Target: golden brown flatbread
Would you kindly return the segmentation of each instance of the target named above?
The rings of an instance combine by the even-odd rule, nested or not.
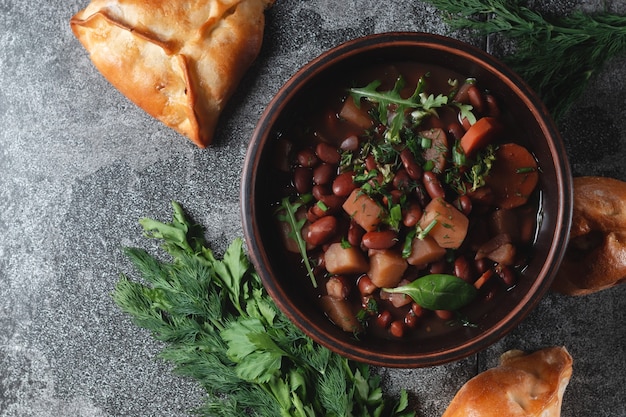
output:
[[[509,351],[503,354],[499,366],[485,371],[468,381],[458,392],[442,417],[560,417],[563,395],[571,377],[573,359],[564,347],[551,347],[529,354],[516,350]]]
[[[72,17],[70,24],[73,32],[90,54],[92,62],[105,78],[132,101],[151,115],[189,138],[200,147],[205,147],[211,143],[218,118],[242,77],[257,56],[261,47],[265,22],[264,12],[275,0],[93,0],[86,8]]]

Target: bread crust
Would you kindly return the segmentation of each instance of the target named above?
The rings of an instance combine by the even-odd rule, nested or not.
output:
[[[567,252],[560,267],[552,287],[555,291],[569,295],[584,295],[610,288],[626,281],[626,182],[611,178],[587,176],[574,178],[574,200],[572,224]]]
[[[71,18],[70,23],[72,31],[88,52],[94,65],[107,80],[134,103],[165,124],[191,139],[198,146],[203,148],[211,144],[219,116],[247,70],[258,55],[261,47],[264,29],[264,12],[275,0],[192,0],[182,1],[160,0],[93,0],[90,4]]]
[[[508,351],[501,356],[500,365],[479,374],[467,382],[457,393],[442,417],[560,417],[563,396],[572,374],[572,358],[565,347],[550,347],[528,354],[518,350]]]

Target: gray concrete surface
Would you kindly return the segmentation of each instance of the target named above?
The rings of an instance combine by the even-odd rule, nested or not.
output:
[[[203,151],[136,108],[102,78],[70,31],[68,21],[73,14],[87,5],[87,0],[61,0],[48,3],[0,0],[0,417],[111,417],[184,416],[201,401],[202,391],[191,381],[171,375],[169,366],[155,357],[161,347],[114,306],[110,294],[120,273],[132,270],[119,249],[124,246],[154,247],[142,237],[137,220],[144,216],[170,220],[170,200],[180,201],[192,216],[207,227],[207,236],[218,253],[242,233],[239,211],[239,177],[249,137],[266,103],[295,70],[324,50],[341,42],[368,33],[403,30],[449,34],[435,10],[416,1],[334,0],[280,0],[268,14],[267,33],[262,54],[244,79],[221,120],[214,146]],[[430,369],[404,370],[380,369],[388,393],[407,388],[419,417],[440,416],[457,389],[476,372],[494,365],[504,349],[517,348],[532,350],[551,345],[566,345],[574,357],[574,376],[565,395],[563,417],[625,417],[626,409],[626,285],[583,298],[570,298],[552,294],[512,333],[477,357]],[[575,175],[606,175],[626,180],[626,56],[621,56],[595,77],[593,83],[565,120],[562,130]],[[593,11],[605,7],[614,12],[626,13],[624,0],[552,0],[536,6],[560,14],[575,9]],[[481,40],[453,32],[451,35],[481,45]]]

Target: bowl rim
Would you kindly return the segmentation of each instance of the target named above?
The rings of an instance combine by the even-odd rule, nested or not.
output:
[[[378,366],[405,368],[413,368],[438,365],[462,359],[485,349],[509,333],[533,310],[548,291],[566,250],[571,224],[573,201],[572,175],[564,143],[556,125],[541,99],[519,75],[494,56],[466,42],[442,35],[418,32],[385,32],[352,39],[324,52],[300,68],[278,91],[265,108],[253,132],[244,161],[241,185],[241,211],[244,234],[250,258],[266,289],[281,311],[307,335],[320,344],[350,359]],[[271,280],[266,278],[272,274],[266,266],[270,264],[270,260],[262,249],[262,243],[258,238],[260,231],[255,221],[256,209],[252,197],[256,192],[255,171],[261,159],[261,151],[270,138],[271,128],[276,122],[285,106],[297,93],[300,83],[312,75],[329,69],[339,57],[343,59],[391,46],[395,48],[406,47],[424,47],[445,52],[452,49],[465,60],[473,62],[498,76],[526,103],[542,131],[549,137],[548,146],[553,155],[560,155],[560,158],[553,158],[559,195],[561,200],[555,220],[555,235],[546,256],[547,261],[537,273],[546,277],[542,280],[536,280],[513,309],[506,314],[490,328],[458,345],[445,350],[426,353],[373,353],[365,347],[345,344],[314,324],[302,325],[306,318],[292,306],[283,302],[287,297],[286,293]]]

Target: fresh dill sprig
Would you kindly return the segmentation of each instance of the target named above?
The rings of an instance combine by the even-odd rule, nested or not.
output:
[[[626,50],[626,16],[605,13],[587,14],[580,11],[575,11],[565,17],[548,17],[526,7],[524,0],[426,0],[445,13],[445,19],[453,29],[471,29],[482,35],[499,34],[514,42],[514,46],[512,52],[501,58],[536,90],[555,119],[559,121],[584,90],[592,76],[610,59]]]
[[[313,342],[280,312],[267,293],[244,252],[242,239],[235,239],[221,259],[217,259],[204,240],[202,227],[189,223],[180,204],[173,203],[174,211],[173,220],[170,224],[144,218],[140,222],[148,236],[161,240],[163,249],[170,255],[170,260],[160,260],[142,249],[126,248],[125,253],[138,270],[145,284],[122,275],[112,295],[117,305],[130,316],[135,324],[150,331],[154,337],[167,345],[159,356],[173,364],[176,373],[196,380],[206,391],[205,403],[195,412],[204,416],[279,416],[283,417],[352,416],[409,417],[415,414],[408,410],[408,396],[403,390],[396,402],[383,397],[378,376],[371,374],[367,365],[351,361]]]

